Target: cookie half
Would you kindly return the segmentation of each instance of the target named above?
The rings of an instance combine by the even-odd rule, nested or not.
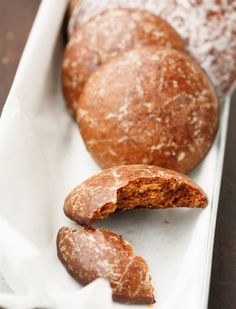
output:
[[[141,165],[125,165],[105,170],[96,175],[91,177],[73,190],[68,196],[65,201],[64,207],[64,211],[67,216],[81,225],[91,225],[94,221],[105,218],[117,211],[122,211],[131,210],[135,208],[160,209],[181,207],[198,208],[204,208],[207,204],[207,197],[200,187],[193,182],[190,178],[177,172],[153,166]]]

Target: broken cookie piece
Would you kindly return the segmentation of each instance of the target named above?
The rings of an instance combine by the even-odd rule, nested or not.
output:
[[[58,256],[62,263],[70,274],[80,283],[85,285],[93,281],[98,278],[103,278],[109,281],[112,289],[113,299],[120,302],[134,304],[152,304],[155,302],[153,294],[153,290],[147,264],[142,257],[136,256],[130,244],[117,234],[103,228],[97,229],[90,227],[83,228],[77,231],[64,227],[59,230],[57,238],[57,248]]]
[[[130,210],[134,208],[144,208],[159,209],[180,207],[199,208],[204,208],[207,204],[207,197],[200,187],[193,182],[189,177],[174,171],[155,166],[145,165],[123,165],[105,170],[96,175],[91,177],[73,190],[68,196],[65,201],[64,207],[64,211],[67,216],[81,225],[89,225],[99,219],[103,219],[116,211],[123,211]]]

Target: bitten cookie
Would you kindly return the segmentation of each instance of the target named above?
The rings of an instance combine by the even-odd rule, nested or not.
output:
[[[173,171],[154,166],[140,165],[125,165],[105,170],[94,176],[88,179],[72,191],[65,200],[64,211],[67,216],[81,225],[89,225],[99,219],[103,219],[116,211],[122,211],[131,210],[134,208],[143,208],[162,209],[172,207],[179,207],[202,208],[207,205],[207,198],[203,191],[188,177]]]
[[[88,19],[104,10],[120,7],[130,7],[148,10],[158,15],[167,20],[182,37],[185,41],[191,54],[196,58],[198,62],[207,73],[216,88],[218,96],[223,99],[232,85],[236,80],[236,1],[228,0],[224,1],[214,0],[164,0],[131,0],[127,1],[123,0],[102,0],[98,1],[88,0],[81,6],[78,4],[69,24],[69,32],[72,33],[82,23],[88,20]]]
[[[85,285],[93,281],[97,278],[103,278],[109,281],[112,289],[113,299],[120,302],[134,304],[151,304],[155,302],[153,294],[153,290],[147,264],[142,257],[136,256],[130,244],[117,234],[103,228],[97,229],[91,227],[82,229],[77,231],[65,227],[60,229],[57,238],[57,248],[58,256],[62,263],[70,274],[80,283]]]
[[[206,76],[197,63],[185,54],[175,50],[168,49],[158,50],[151,45],[125,53],[112,60],[98,69],[90,78],[86,84],[80,97],[77,119],[84,142],[95,160],[103,168],[107,168],[121,164],[149,164],[156,165],[186,173],[196,166],[206,154],[213,142],[218,124],[218,103],[214,90]]]
[[[118,9],[104,12],[91,19],[85,24],[78,28],[69,42],[65,50],[62,67],[62,82],[64,95],[71,113],[75,116],[78,104],[79,96],[85,83],[94,70],[100,65],[105,63],[115,56],[127,50],[145,45],[155,45],[158,47],[167,47],[180,50],[184,50],[184,46],[183,41],[170,25],[160,18],[146,11],[127,9]]]

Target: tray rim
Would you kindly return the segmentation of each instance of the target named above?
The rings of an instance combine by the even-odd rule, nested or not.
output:
[[[222,177],[224,164],[225,151],[226,147],[228,127],[229,123],[229,118],[230,108],[234,87],[232,87],[224,101],[220,107],[220,123],[218,131],[220,142],[218,154],[218,160],[216,170],[216,179],[219,179],[215,183],[212,202],[211,209],[210,222],[208,234],[205,271],[204,280],[202,287],[202,299],[201,303],[203,309],[207,309],[208,307],[209,296],[210,288],[210,284],[212,265],[213,254],[215,235],[216,224],[221,188]]]

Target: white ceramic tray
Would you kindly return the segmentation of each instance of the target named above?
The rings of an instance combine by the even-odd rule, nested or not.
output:
[[[99,169],[85,149],[77,128],[67,113],[60,89],[60,67],[63,44],[61,28],[66,8],[67,0],[56,1],[43,0],[26,47],[12,88],[0,121],[0,168],[1,172],[0,189],[0,259],[0,272],[13,293],[9,294],[4,286],[0,295],[0,305],[15,308],[45,307],[50,308],[73,308],[78,304],[78,308],[92,308],[91,300],[81,301],[80,297],[74,299],[73,305],[60,299],[62,293],[81,291],[82,287],[67,275],[56,256],[55,239],[58,228],[64,225],[72,225],[62,212],[63,201],[68,192],[76,185],[99,170]],[[207,309],[214,236],[222,171],[230,103],[230,96],[221,107],[220,127],[213,146],[203,162],[190,175],[206,191],[209,201],[208,207],[204,210],[182,209],[175,209],[151,211],[139,210],[112,216],[97,225],[107,227],[123,235],[146,260],[150,266],[157,302],[152,308],[167,309]],[[107,302],[106,296],[102,294],[96,302],[96,308],[129,308],[125,305]],[[94,287],[105,293],[99,284]],[[141,308],[139,305],[131,308]]]

